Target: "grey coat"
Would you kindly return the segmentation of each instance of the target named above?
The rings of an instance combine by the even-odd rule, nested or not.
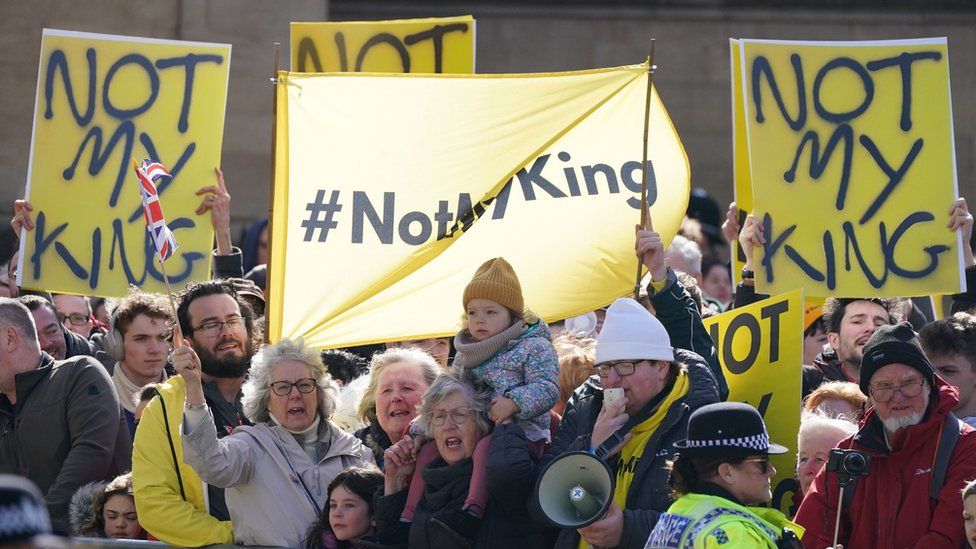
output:
[[[269,546],[301,546],[309,528],[328,507],[327,488],[334,477],[346,467],[374,465],[372,453],[358,439],[342,431],[330,422],[322,419],[319,426],[319,461],[314,464],[292,434],[282,427],[263,423],[236,428],[231,435],[218,440],[212,416],[188,432],[185,420],[183,439],[184,461],[195,470],[203,481],[226,489],[225,496],[233,528],[235,542],[239,544]]]

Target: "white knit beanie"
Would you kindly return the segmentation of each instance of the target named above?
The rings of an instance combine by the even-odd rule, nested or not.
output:
[[[642,305],[630,298],[618,298],[607,310],[602,330],[597,338],[596,353],[596,363],[624,360],[657,360],[673,362],[675,359],[669,336],[661,322],[647,311]]]

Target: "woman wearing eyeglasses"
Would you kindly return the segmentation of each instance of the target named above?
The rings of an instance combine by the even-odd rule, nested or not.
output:
[[[492,437],[487,463],[487,485],[489,500],[477,531],[469,533],[475,548],[506,547],[532,548],[541,546],[541,529],[531,521],[524,505],[534,482],[535,466],[522,427],[510,420],[493,428],[489,416],[491,392],[487,386],[466,377],[455,367],[439,375],[424,394],[418,418],[420,428],[435,442],[438,458],[417,474],[422,474],[425,481],[424,490],[411,522],[401,522],[400,516],[406,504],[409,485],[415,468],[417,447],[407,435],[385,452],[385,480],[383,493],[376,501],[377,534],[360,543],[368,547],[396,547],[425,548],[470,547],[472,542],[451,534],[451,529],[433,527],[446,514],[460,512],[466,500],[473,470],[472,455],[478,442],[491,431]]]
[[[669,548],[696,549],[709,547],[738,548],[803,548],[799,538],[804,529],[792,523],[778,510],[752,506],[770,501],[772,497],[770,479],[777,473],[768,456],[786,453],[788,449],[770,441],[760,413],[747,404],[728,402],[704,406],[690,415],[687,439],[674,444],[680,450],[672,463],[670,485],[678,497],[666,513],[661,515],[646,544],[646,549]]]
[[[297,341],[283,339],[276,344],[263,347],[253,358],[248,379],[242,387],[244,412],[255,425],[238,427],[231,435],[218,440],[213,421],[205,404],[199,367],[188,367],[182,370],[187,395],[183,429],[184,460],[197,472],[203,481],[224,489],[236,544],[278,546],[300,546],[311,526],[328,507],[328,485],[345,467],[374,465],[372,453],[353,436],[344,432],[328,421],[335,407],[335,388],[316,351]]]

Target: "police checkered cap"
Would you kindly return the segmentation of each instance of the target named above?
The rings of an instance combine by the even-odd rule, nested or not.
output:
[[[770,441],[769,436],[761,416],[757,410],[748,404],[733,402],[723,402],[704,406],[694,411],[689,418],[687,439],[675,443],[675,447],[679,448],[682,454],[690,457],[701,456],[712,456],[716,457],[758,454],[777,454],[786,453],[788,449]]]
[[[719,447],[727,446],[745,448],[762,452],[766,452],[769,447],[769,436],[765,433],[760,434],[744,437],[716,439],[694,440],[689,438],[685,442],[685,447],[690,448]]]

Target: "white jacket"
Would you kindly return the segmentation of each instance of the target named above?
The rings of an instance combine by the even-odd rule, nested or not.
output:
[[[236,428],[231,435],[218,440],[212,417],[190,428],[185,420],[183,439],[184,459],[205,482],[223,488],[237,544],[269,546],[299,546],[321,511],[328,508],[327,487],[334,477],[346,467],[373,465],[374,461],[371,451],[358,440],[324,419],[319,424],[319,462],[314,464],[292,434],[283,427],[264,423]]]

